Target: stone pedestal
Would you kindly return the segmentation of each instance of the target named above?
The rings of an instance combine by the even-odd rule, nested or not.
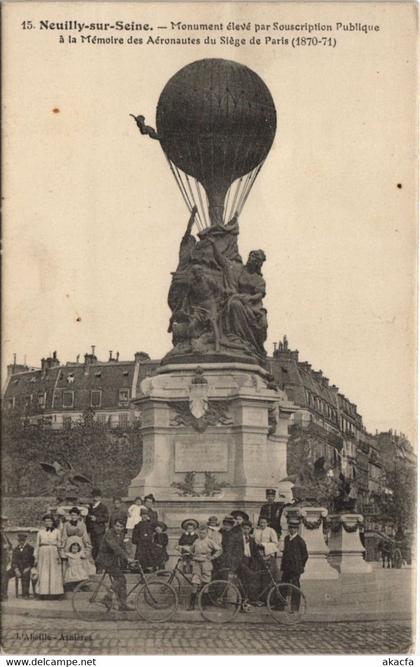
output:
[[[286,454],[289,418],[296,408],[288,401],[284,392],[270,388],[266,371],[258,366],[228,362],[223,363],[181,364],[163,366],[159,374],[144,380],[141,385],[141,395],[135,400],[136,408],[141,410],[143,445],[143,467],[129,487],[129,498],[150,493],[163,503],[176,505],[179,516],[202,514],[200,506],[218,505],[226,510],[264,502],[266,488],[272,486],[291,498],[289,482],[280,486],[280,480],[286,477]],[[212,513],[219,514],[215,508]]]
[[[320,507],[311,507],[295,507],[290,509],[286,509],[287,515],[299,518],[300,522],[300,526],[299,533],[305,541],[309,556],[304,573],[300,579],[303,580],[319,579],[323,580],[338,579],[338,572],[330,565],[327,559],[328,553],[328,548],[325,541],[323,531],[323,520],[328,514],[327,509]]]
[[[360,539],[360,526],[363,522],[363,517],[358,514],[342,514],[331,516],[331,528],[329,536],[329,560],[332,566],[338,570],[341,574],[364,574],[372,572],[372,565],[363,559],[364,549]]]

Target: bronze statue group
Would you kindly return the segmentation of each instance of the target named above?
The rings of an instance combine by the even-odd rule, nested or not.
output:
[[[43,516],[43,526],[37,533],[35,547],[29,545],[26,533],[17,533],[18,543],[14,548],[2,527],[2,600],[7,598],[10,578],[16,580],[16,596],[21,588],[21,597],[28,598],[31,590],[40,599],[60,599],[77,584],[93,575],[105,572],[110,575],[113,589],[117,596],[120,610],[127,611],[131,609],[127,602],[127,585],[125,572],[130,562],[139,561],[144,572],[154,572],[165,569],[169,557],[167,527],[154,508],[155,499],[152,493],[143,498],[137,497],[128,508],[119,497],[114,498],[111,512],[103,501],[101,491],[94,488],[90,508],[71,507],[66,518],[57,511]],[[257,523],[254,527],[247,513],[241,510],[235,510],[221,520],[213,515],[203,524],[190,517],[181,522],[181,531],[175,550],[182,559],[182,568],[192,582],[189,610],[194,610],[199,589],[214,578],[228,578],[234,574],[239,578],[250,604],[257,603],[259,594],[266,584],[266,577],[261,568],[262,560],[277,580],[300,586],[300,577],[304,570],[308,555],[305,542],[298,534],[299,521],[290,517],[287,522],[287,532],[282,545],[283,549],[280,566],[280,543],[284,502],[275,501],[275,489],[266,489],[266,502],[261,507]]]

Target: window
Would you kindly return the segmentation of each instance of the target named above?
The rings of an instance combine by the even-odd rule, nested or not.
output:
[[[128,414],[126,413],[122,413],[118,415],[119,423],[119,427],[124,428],[126,428],[128,425]]]
[[[130,390],[125,388],[119,390],[119,405],[124,406],[128,406],[129,402],[130,394]]]
[[[32,397],[31,395],[26,395],[24,399],[24,405],[27,409],[29,407],[31,403]]]
[[[95,377],[99,377],[100,378],[102,374],[101,371],[97,371],[99,372],[95,372]]]
[[[74,405],[74,392],[72,391],[63,391],[63,407],[66,408],[72,408]]]
[[[100,390],[91,390],[91,407],[100,407],[101,405],[102,391]]]
[[[72,426],[72,420],[71,416],[64,416],[63,419],[63,428],[66,430],[70,430]]]
[[[98,415],[97,418],[98,423],[103,424],[105,424],[107,421],[107,415],[104,413],[102,413]]]
[[[44,393],[39,393],[38,396],[38,406],[40,409],[44,409],[45,407],[45,398],[46,398]]]
[[[7,402],[8,409],[13,409],[15,405],[15,398],[9,398]]]

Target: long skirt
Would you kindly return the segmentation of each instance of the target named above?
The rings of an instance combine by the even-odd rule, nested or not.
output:
[[[39,547],[38,562],[38,578],[36,586],[36,593],[40,595],[62,595],[64,592],[63,583],[62,564],[57,547],[52,545],[43,545]]]

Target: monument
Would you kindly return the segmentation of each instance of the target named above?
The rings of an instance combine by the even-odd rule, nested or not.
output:
[[[276,129],[276,110],[268,87],[256,73],[244,65],[224,59],[204,59],[185,66],[170,79],[162,91],[157,107],[156,130],[145,124],[144,116],[134,116],[140,132],[159,142],[190,212],[188,224],[180,242],[176,268],[172,275],[168,298],[171,314],[167,331],[172,334],[173,347],[163,359],[158,374],[144,380],[135,403],[142,415],[143,467],[128,489],[130,497],[152,493],[160,501],[169,525],[188,515],[206,519],[210,513],[221,515],[238,507],[254,512],[261,506],[268,485],[291,499],[290,482],[281,482],[286,476],[286,453],[289,419],[295,408],[275,384],[266,367],[267,313],[263,303],[266,287],[262,270],[266,255],[263,249],[252,250],[244,263],[239,251],[239,216],[273,143]]]

